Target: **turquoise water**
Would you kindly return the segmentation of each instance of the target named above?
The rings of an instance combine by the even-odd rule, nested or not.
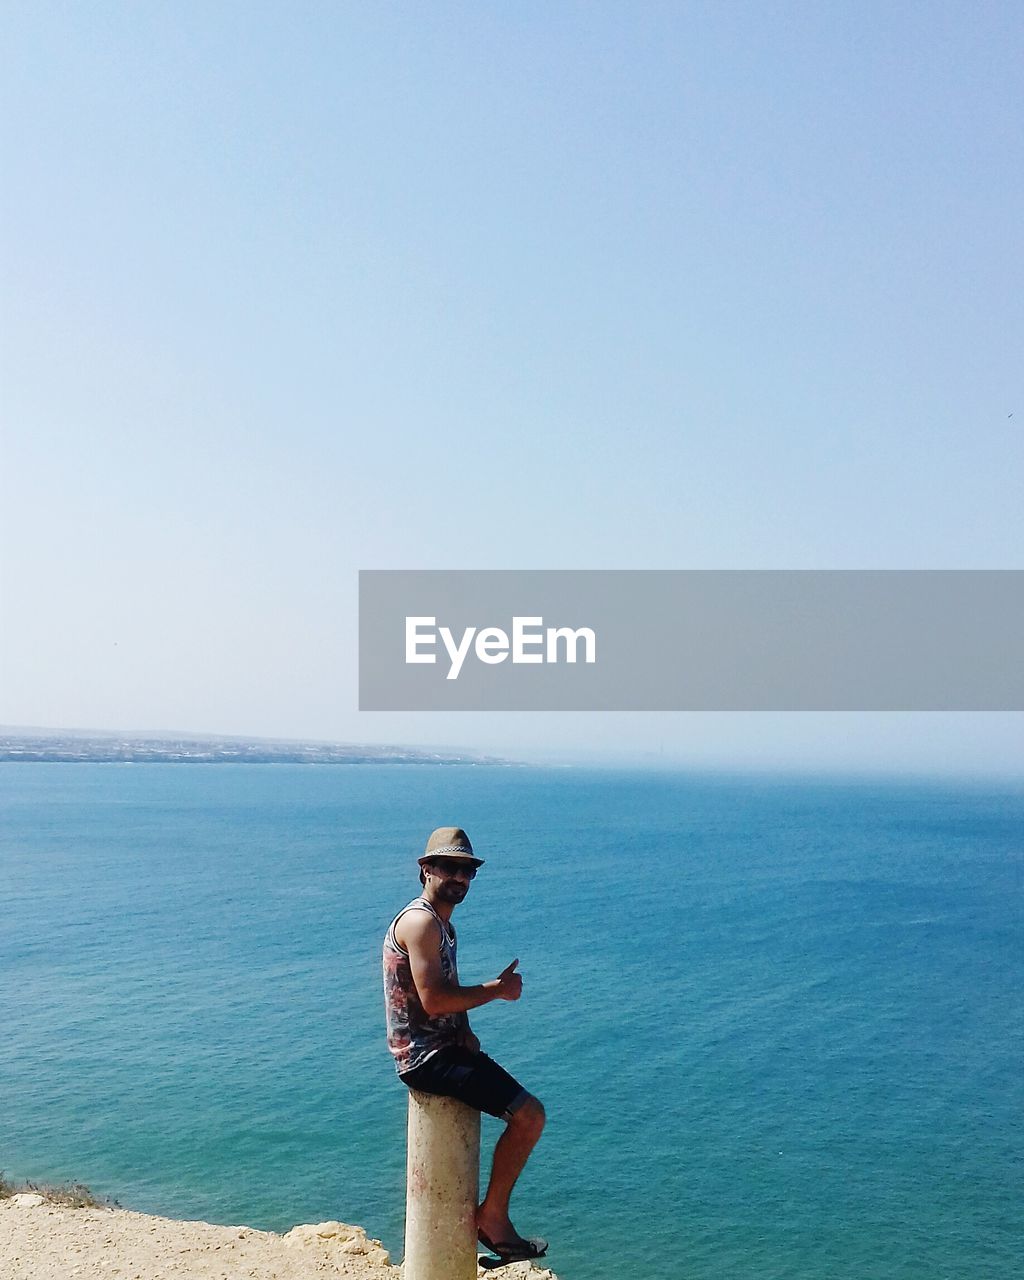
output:
[[[489,1005],[472,1016],[485,1047],[546,1102],[550,1122],[512,1203],[517,1226],[552,1240],[550,1263],[564,1280],[622,1280],[625,1270],[651,1280],[1011,1277],[1020,1263],[1024,1094],[1024,789],[977,785],[696,778],[663,774],[419,766],[8,765],[0,768],[0,975],[0,1165],[19,1178],[80,1179],[137,1210],[277,1229],[332,1217],[360,1223],[401,1256],[405,1097],[383,1043],[379,946],[390,917],[417,889],[415,857],[433,825],[465,825],[487,862],[457,916],[463,981],[491,978],[517,955],[526,981],[522,1002]],[[486,1146],[501,1127],[484,1117]]]

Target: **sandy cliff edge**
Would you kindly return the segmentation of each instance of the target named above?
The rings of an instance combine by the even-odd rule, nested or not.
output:
[[[402,1268],[391,1264],[388,1252],[361,1228],[334,1221],[300,1225],[281,1235],[243,1226],[220,1226],[202,1222],[179,1221],[116,1208],[69,1208],[54,1204],[37,1194],[19,1194],[0,1201],[0,1280],[221,1280],[309,1280],[313,1277],[345,1277],[351,1280],[400,1280]],[[495,1274],[506,1280],[557,1280],[553,1272],[527,1262],[508,1265]]]

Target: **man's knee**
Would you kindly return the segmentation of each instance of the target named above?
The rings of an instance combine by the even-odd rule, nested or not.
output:
[[[523,1103],[511,1116],[510,1124],[523,1133],[528,1133],[535,1137],[539,1136],[544,1127],[546,1114],[543,1104],[535,1097],[531,1095]]]

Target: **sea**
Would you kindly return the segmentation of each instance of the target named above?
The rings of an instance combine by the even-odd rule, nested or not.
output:
[[[472,765],[20,764],[0,765],[0,1165],[14,1180],[77,1180],[139,1212],[278,1230],[331,1218],[359,1224],[402,1257],[406,1098],[384,1044],[380,947],[391,917],[418,892],[416,859],[434,826],[462,825],[486,862],[456,915],[461,980],[483,982],[518,957],[524,996],[475,1010],[471,1021],[485,1048],[546,1104],[549,1123],[512,1199],[516,1227],[550,1241],[548,1264],[564,1280],[1007,1280],[1021,1274],[1024,1240],[1024,786],[1008,782],[736,775]],[[483,1173],[501,1123],[483,1117]]]

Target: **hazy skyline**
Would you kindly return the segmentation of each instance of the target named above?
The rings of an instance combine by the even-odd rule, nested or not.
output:
[[[1018,87],[1024,20],[1014,4],[390,5],[10,4],[2,11],[5,319],[3,334],[3,722],[473,746],[493,752],[594,752],[713,765],[1024,772],[1022,715],[359,714],[356,708],[356,573],[365,568],[1020,568],[1022,545],[1022,286],[1019,230],[1024,159]]]

